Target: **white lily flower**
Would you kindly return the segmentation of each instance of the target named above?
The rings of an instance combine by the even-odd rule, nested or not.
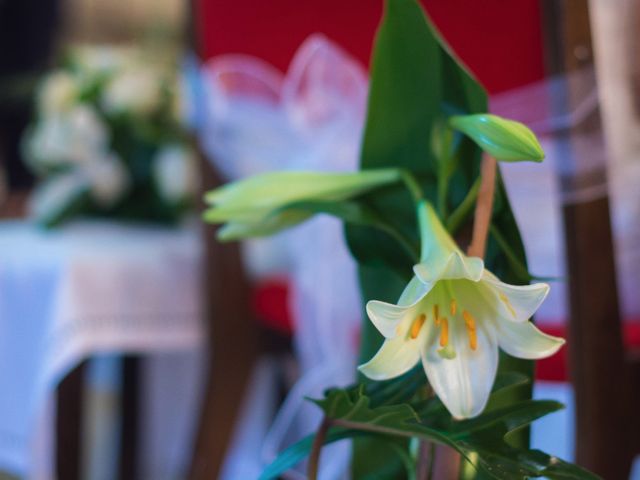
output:
[[[541,283],[525,286],[514,286],[502,282],[484,267],[483,259],[464,255],[442,225],[431,205],[424,202],[419,207],[422,241],[422,262],[414,266],[414,276],[405,289],[396,305],[374,300],[367,303],[367,313],[372,322],[385,338],[383,345],[374,357],[358,369],[373,380],[384,380],[402,375],[421,361],[431,386],[453,416],[457,418],[469,418],[480,414],[485,407],[495,378],[498,364],[498,347],[514,357],[529,359],[538,359],[552,355],[564,344],[564,340],[542,333],[529,320],[548,294],[549,286]]]

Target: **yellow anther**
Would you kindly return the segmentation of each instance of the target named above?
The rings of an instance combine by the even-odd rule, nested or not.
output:
[[[440,340],[440,346],[444,347],[448,345],[449,341],[449,334],[448,321],[446,317],[444,317],[440,319],[441,323]]]
[[[477,348],[477,334],[476,330],[472,330],[468,330],[470,348],[475,351]]]
[[[475,330],[476,328],[476,323],[475,319],[468,311],[464,310],[462,314],[465,322],[466,328],[470,330]]]
[[[451,315],[455,315],[457,310],[457,304],[456,300],[452,298],[450,302],[450,311]]]
[[[477,340],[476,321],[474,317],[470,313],[465,310],[462,315],[465,322],[465,324],[469,338],[469,343],[472,350],[477,350]]]
[[[421,314],[416,317],[411,326],[410,331],[410,338],[413,339],[417,338],[418,335],[422,327],[426,320],[426,315],[422,314]]]
[[[436,321],[440,318],[439,315],[439,307],[436,303],[433,307],[433,314],[434,318]]]
[[[500,292],[499,295],[500,300],[501,300],[514,318],[516,317],[516,312],[512,305],[511,304],[509,299],[504,293]]]

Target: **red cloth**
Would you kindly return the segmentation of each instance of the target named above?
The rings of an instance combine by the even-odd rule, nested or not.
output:
[[[196,14],[204,58],[226,53],[244,53],[262,58],[284,71],[296,50],[306,37],[320,31],[339,44],[364,64],[368,65],[373,38],[382,13],[382,0],[233,0],[198,0]],[[521,0],[514,2],[499,0],[484,0],[478,3],[465,0],[421,0],[431,17],[454,49],[492,94],[539,80],[544,76],[541,23],[538,0]]]

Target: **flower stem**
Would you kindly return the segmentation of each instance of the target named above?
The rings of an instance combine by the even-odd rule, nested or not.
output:
[[[497,166],[495,158],[484,154],[481,165],[481,179],[474,217],[474,222],[471,242],[467,251],[467,255],[483,258],[485,253],[487,238],[491,221],[495,188],[495,181]]]
[[[418,182],[414,176],[410,171],[406,170],[402,170],[401,177],[413,199],[417,203],[424,199],[422,189]]]
[[[437,202],[438,212],[440,216],[443,220],[447,218],[448,213],[447,202],[448,186],[449,178],[442,175],[438,177],[437,186]]]
[[[328,430],[331,425],[331,421],[328,417],[324,417],[320,426],[314,438],[308,464],[307,475],[309,480],[317,480],[318,471],[319,465],[320,455]]]
[[[478,177],[471,187],[466,196],[463,200],[448,218],[446,223],[447,229],[453,236],[463,224],[475,203],[479,190],[482,178]]]

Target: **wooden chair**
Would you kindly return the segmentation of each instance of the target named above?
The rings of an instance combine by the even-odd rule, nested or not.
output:
[[[570,306],[569,342],[570,372],[575,394],[576,416],[576,462],[608,479],[628,478],[633,455],[640,452],[638,437],[638,414],[632,402],[640,397],[640,370],[638,362],[626,358],[622,334],[608,196],[606,192],[596,199],[567,201],[563,208]],[[572,73],[579,69],[593,67],[593,60],[588,0],[544,0],[542,4],[544,17],[547,65],[550,74]],[[600,114],[596,113],[568,132],[570,145],[567,153],[579,172],[586,151],[574,139],[581,134],[601,131]],[[580,189],[599,184],[606,184],[605,161],[600,171],[559,178],[562,190]],[[577,104],[580,86],[567,80],[555,101],[567,102],[567,108]]]

